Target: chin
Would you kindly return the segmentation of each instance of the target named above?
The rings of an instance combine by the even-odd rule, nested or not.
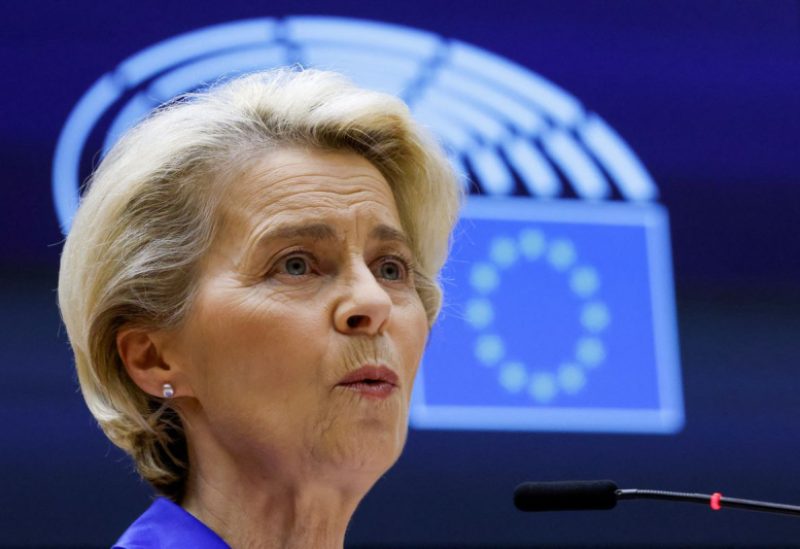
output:
[[[381,429],[374,425],[361,425],[346,434],[342,434],[335,440],[328,440],[326,461],[341,472],[348,472],[371,474],[375,476],[375,480],[393,466],[401,454],[407,437],[407,424],[403,422],[402,426],[397,425],[389,428],[384,424]]]

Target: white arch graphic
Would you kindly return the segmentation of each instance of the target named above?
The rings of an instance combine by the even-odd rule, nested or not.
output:
[[[80,198],[80,164],[87,141],[103,115],[115,112],[103,146],[106,151],[120,135],[158,105],[179,94],[243,73],[296,63],[341,71],[362,86],[400,95],[412,106],[416,116],[442,139],[454,163],[465,172],[470,171],[484,194],[501,196],[514,193],[518,181],[525,193],[542,198],[555,198],[565,194],[565,184],[581,199],[604,200],[616,189],[626,201],[653,201],[659,192],[652,178],[624,140],[596,114],[589,113],[575,97],[532,71],[480,48],[403,26],[347,18],[300,16],[281,19],[263,18],[220,24],[171,38],[139,52],[102,77],[80,98],[62,129],[55,152],[52,176],[55,207],[63,232],[67,233]]]

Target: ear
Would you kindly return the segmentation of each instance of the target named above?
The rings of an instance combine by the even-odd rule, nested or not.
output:
[[[182,377],[175,367],[164,360],[163,355],[163,348],[164,338],[162,332],[130,326],[124,326],[118,330],[116,337],[117,351],[129,376],[140,389],[153,396],[162,397],[164,383],[170,383],[174,389],[174,397],[181,396],[188,396],[192,393],[187,383],[179,383],[178,377]]]

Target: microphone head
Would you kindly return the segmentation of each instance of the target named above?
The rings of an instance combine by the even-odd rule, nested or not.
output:
[[[617,501],[617,485],[609,480],[589,481],[531,482],[521,483],[514,491],[514,503],[518,510],[529,512],[540,511],[597,510],[605,510],[614,508]]]

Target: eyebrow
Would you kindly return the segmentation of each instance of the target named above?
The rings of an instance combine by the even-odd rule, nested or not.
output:
[[[334,228],[324,223],[312,223],[314,224],[280,226],[262,235],[258,240],[260,245],[276,240],[309,239],[314,241],[335,240],[337,236]],[[410,240],[404,232],[388,225],[379,224],[370,231],[368,238],[385,242],[397,242],[413,250]]]
[[[387,242],[397,242],[406,246],[409,250],[413,249],[410,240],[405,233],[391,226],[380,224],[371,230],[369,234],[369,238]]]
[[[332,240],[336,238],[335,230],[330,226],[322,223],[314,223],[316,224],[282,226],[266,233],[260,240],[263,242],[268,242],[274,239],[284,239],[305,238],[317,241],[320,240]]]

